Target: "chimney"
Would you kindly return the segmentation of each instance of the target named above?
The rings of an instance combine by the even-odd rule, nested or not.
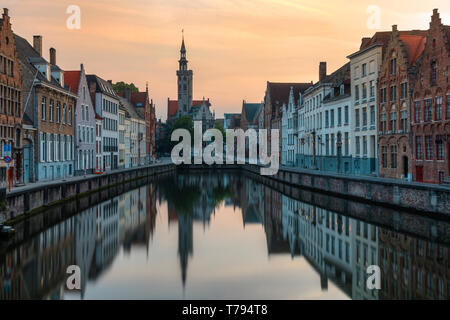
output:
[[[125,99],[129,102],[131,101],[131,89],[127,87],[125,87],[124,90],[123,94]]]
[[[34,35],[36,36],[33,36],[33,45],[34,49],[38,52],[41,57],[42,55],[42,36],[38,35]]]
[[[3,8],[3,17],[8,16],[8,8]]]
[[[372,39],[368,37],[363,37],[361,41],[361,44],[360,49],[361,49],[366,46],[366,44]]]
[[[397,25],[392,25],[392,31],[395,32],[397,31]]]
[[[50,48],[49,53],[50,51],[50,64],[52,65],[56,65],[56,49],[54,48]]]
[[[326,62],[320,62],[319,67],[319,81],[321,81],[326,78],[327,72],[327,66]]]

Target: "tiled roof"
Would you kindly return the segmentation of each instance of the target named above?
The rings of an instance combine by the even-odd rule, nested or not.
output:
[[[406,50],[407,50],[409,63],[410,65],[415,63],[418,58],[419,58],[425,47],[426,40],[426,36],[414,35],[400,35],[400,39],[404,45]]]
[[[127,113],[132,118],[143,120],[142,116],[138,113],[136,109],[133,105],[132,103],[131,103],[126,99],[122,97],[119,97],[120,103],[120,104]]]
[[[290,90],[293,86],[294,96],[297,100],[300,93],[302,93],[311,86],[311,83],[284,83],[268,82],[268,87],[271,101],[270,101],[273,106],[281,108],[281,107],[284,104],[288,105]]]
[[[178,101],[176,100],[168,100],[168,118],[170,118],[176,115],[178,108]],[[209,108],[211,104],[210,105],[209,100],[193,100],[192,103],[192,107],[200,106],[205,102]]]
[[[65,71],[64,74],[64,81],[65,83],[73,92],[77,94],[78,92],[79,81],[81,73],[81,71]]]
[[[258,113],[259,109],[263,107],[263,104],[261,103],[245,103],[244,101],[243,106],[243,110],[245,113],[246,120],[251,123],[255,121],[255,118]]]
[[[95,82],[96,84],[96,92],[100,92],[104,94],[108,95],[114,98],[118,99],[119,96],[116,94],[112,87],[112,84],[108,81],[105,80],[101,78],[96,75],[86,75],[87,82],[90,83]]]
[[[338,86],[348,80],[350,80],[350,62],[349,62],[344,65],[335,71],[331,74],[325,77],[325,79],[321,82],[326,83],[331,83],[333,87]]]

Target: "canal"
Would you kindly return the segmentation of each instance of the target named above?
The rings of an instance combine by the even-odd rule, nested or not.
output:
[[[448,299],[450,290],[449,223],[360,203],[343,200],[340,209],[330,210],[342,200],[282,186],[274,187],[243,172],[219,172],[169,174],[114,194],[108,194],[96,201],[89,198],[85,204],[68,204],[39,218],[41,230],[33,229],[30,222],[22,222],[14,239],[2,242],[0,249],[0,299],[9,299]],[[81,273],[81,290],[66,289],[67,269],[68,265],[79,265]],[[380,266],[381,289],[367,289],[367,269],[370,265]]]

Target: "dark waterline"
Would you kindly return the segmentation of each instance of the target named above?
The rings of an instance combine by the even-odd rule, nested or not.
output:
[[[127,185],[51,209],[45,214],[18,225],[16,238],[0,247],[0,299],[276,299],[448,299],[450,290],[449,223],[349,201],[279,185],[271,187],[241,173],[206,173],[169,175],[142,185]],[[366,267],[377,264],[381,270],[381,290],[366,289]],[[66,289],[67,267],[76,264],[81,268],[81,291]]]

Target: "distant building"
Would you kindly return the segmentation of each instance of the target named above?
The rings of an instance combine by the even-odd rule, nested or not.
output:
[[[224,129],[231,129],[240,128],[241,126],[241,114],[233,113],[225,113],[224,116]]]
[[[263,118],[264,103],[248,103],[244,100],[242,104],[240,127],[244,130],[250,129],[250,128],[254,129],[258,129],[259,127],[259,121],[261,117]]]
[[[88,75],[87,78],[92,101],[94,102],[96,111],[103,119],[102,124],[102,160],[103,162],[101,168],[104,170],[108,170],[117,169],[119,164],[119,152],[118,148],[119,136],[118,124],[119,120],[119,98],[112,88],[112,81],[106,81],[95,75]]]
[[[203,121],[203,131],[214,126],[215,114],[210,110],[211,104],[209,99],[193,100],[193,71],[188,69],[188,61],[186,58],[186,50],[184,40],[184,36],[183,38],[180,52],[179,69],[177,72],[178,96],[178,100],[170,100],[168,97],[167,122],[171,123],[175,120],[183,116],[190,116],[195,121]]]
[[[65,71],[64,74],[65,81],[71,90],[78,95],[77,103],[75,109],[75,130],[74,134],[75,138],[75,173],[77,174],[92,173],[95,166],[96,149],[95,148],[95,127],[96,123],[95,118],[95,109],[89,93],[89,89],[83,64],[81,64],[80,71]]]

